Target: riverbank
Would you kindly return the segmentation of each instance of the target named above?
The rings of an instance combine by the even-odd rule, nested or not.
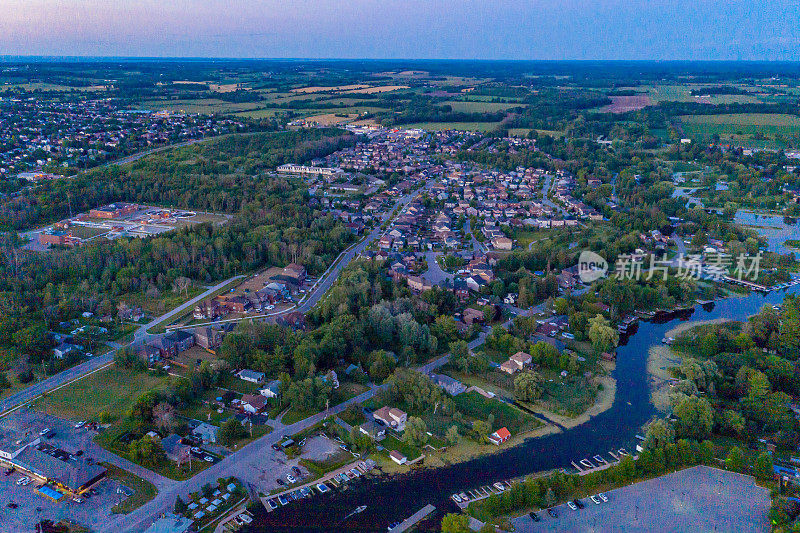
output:
[[[663,412],[669,411],[670,382],[673,378],[670,369],[680,365],[684,355],[670,346],[663,344],[651,346],[648,351],[647,370],[651,401],[658,411]],[[727,318],[717,318],[712,320],[694,321],[689,321],[681,323],[666,332],[665,337],[676,338],[683,333],[695,327],[714,324],[721,324],[731,321]]]
[[[616,380],[608,374],[594,377],[594,381],[599,385],[601,385],[594,403],[586,410],[582,413],[574,417],[568,417],[554,413],[534,404],[525,404],[525,408],[567,429],[572,429],[587,422],[593,418],[611,408],[616,397]]]

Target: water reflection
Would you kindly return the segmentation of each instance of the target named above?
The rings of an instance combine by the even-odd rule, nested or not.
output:
[[[656,412],[650,401],[646,366],[649,347],[660,345],[665,333],[681,321],[701,321],[719,318],[742,320],[758,312],[762,305],[780,303],[785,293],[799,291],[800,287],[795,286],[784,291],[736,297],[696,306],[678,315],[660,315],[651,321],[641,322],[636,332],[623,341],[618,350],[617,364],[614,374],[617,380],[617,393],[612,407],[583,425],[560,433],[528,441],[497,454],[438,469],[420,470],[389,478],[366,479],[360,478],[350,483],[344,491],[294,502],[271,513],[261,512],[249,531],[329,530],[385,531],[388,525],[409,516],[431,502],[443,514],[457,509],[448,496],[454,493],[544,470],[569,467],[571,462],[620,448],[635,449],[635,435]],[[367,505],[367,511],[344,519],[359,505]],[[429,520],[430,527],[435,527],[435,520]]]

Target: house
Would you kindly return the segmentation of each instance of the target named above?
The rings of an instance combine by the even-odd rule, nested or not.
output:
[[[509,431],[506,427],[503,427],[493,433],[488,437],[489,441],[498,446],[509,439],[511,435]]]
[[[261,383],[265,380],[265,375],[263,372],[259,372],[247,369],[244,369],[235,374],[241,379],[253,383]]]
[[[62,359],[66,356],[72,354],[80,352],[80,347],[76,345],[64,342],[59,345],[53,349],[53,355],[58,359]]]
[[[170,435],[161,440],[161,445],[168,459],[175,461],[181,461],[189,452],[190,446],[183,444],[180,436],[176,434],[170,434]]]
[[[210,443],[216,443],[217,439],[217,435],[218,427],[204,422],[202,422],[192,430],[192,434],[200,438],[205,442]]]
[[[462,318],[465,324],[470,325],[476,323],[483,323],[485,318],[483,311],[472,308],[466,308],[462,314]]]
[[[398,431],[403,431],[404,429],[407,418],[407,414],[401,410],[385,406],[376,410],[373,414],[373,418],[382,422],[388,427],[390,427]]]
[[[221,345],[224,334],[221,329],[210,327],[201,327],[195,328],[194,333],[195,343],[204,348],[209,350],[213,350],[217,348]]]
[[[451,395],[455,396],[465,391],[466,387],[463,383],[449,376],[441,374],[434,374],[430,377],[432,381]]]
[[[362,433],[367,435],[376,440],[381,440],[385,435],[385,427],[377,424],[375,420],[368,420],[359,426],[359,431]]]
[[[520,371],[521,370],[532,363],[532,355],[520,351],[511,356],[509,360],[517,365]]]
[[[509,359],[500,365],[500,370],[507,373],[512,375],[519,370],[518,365]]]
[[[251,414],[255,414],[263,412],[263,411],[267,405],[268,400],[266,396],[260,394],[252,395],[249,394],[242,397],[241,404],[244,411]]]
[[[164,336],[152,343],[155,346],[161,351],[162,356],[173,357],[179,353],[188,349],[194,345],[194,335],[184,331],[176,330]]]
[[[268,398],[277,398],[280,394],[281,380],[273,380],[263,388],[259,389],[259,394],[260,394]]]
[[[301,265],[294,263],[292,263],[283,268],[283,275],[287,277],[292,279],[298,285],[302,284],[305,280],[307,276],[307,272],[305,268]]]
[[[161,350],[157,347],[149,344],[145,344],[137,347],[137,354],[140,360],[144,362],[149,366],[156,362],[160,361],[162,359],[161,354]]]
[[[338,388],[340,384],[339,383],[338,376],[334,370],[331,370],[322,378],[324,382],[331,384],[334,389]]]
[[[491,242],[494,249],[507,251],[512,249],[513,241],[506,237],[497,237],[493,238]]]
[[[407,457],[405,456],[401,453],[395,450],[392,450],[389,454],[390,457],[396,464],[401,465],[405,464],[407,461]]]

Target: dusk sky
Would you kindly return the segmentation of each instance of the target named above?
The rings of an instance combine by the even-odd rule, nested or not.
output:
[[[533,0],[527,1],[411,0],[0,0],[0,55],[117,56],[309,58],[575,59],[800,60],[800,3],[796,0],[691,0]]]

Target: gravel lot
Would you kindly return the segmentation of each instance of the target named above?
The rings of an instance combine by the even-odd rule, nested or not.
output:
[[[536,524],[527,514],[512,520],[517,532],[552,531],[611,531],[642,532],[663,531],[692,533],[702,531],[735,532],[739,533],[768,531],[769,527],[768,515],[770,500],[768,491],[756,485],[753,478],[703,466],[699,466],[608,492],[609,502],[595,505],[587,498],[583,500],[586,506],[583,510],[572,511],[565,504],[557,507],[558,518],[552,518],[544,511],[537,513],[543,518]]]

